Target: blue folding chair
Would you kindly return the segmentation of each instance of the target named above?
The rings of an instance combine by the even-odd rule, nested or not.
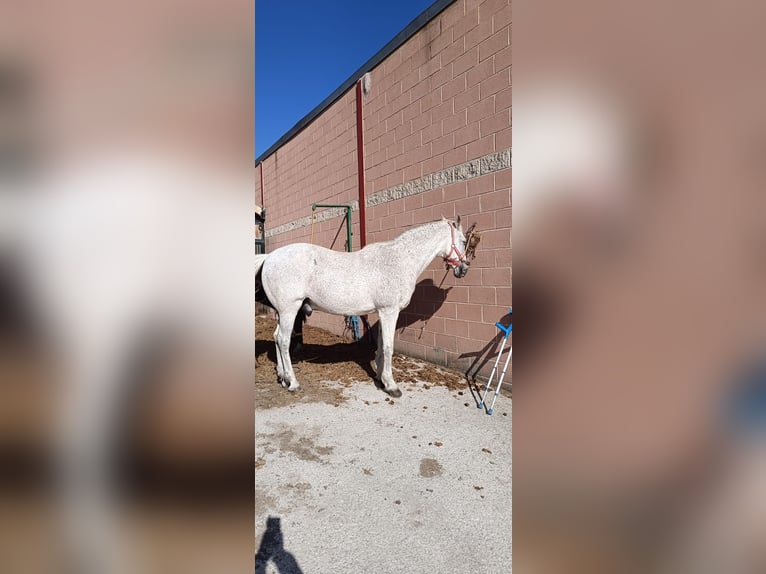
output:
[[[486,396],[491,386],[492,381],[496,374],[500,358],[503,353],[505,345],[512,331],[512,324],[505,326],[498,322],[495,326],[504,333],[503,343],[502,344],[489,378],[480,403],[476,406],[479,408],[484,408]],[[492,402],[487,411],[487,415],[492,415],[495,402],[497,398],[512,355],[512,345],[511,345],[501,374],[497,381],[497,385]],[[508,313],[512,316],[512,308]]]

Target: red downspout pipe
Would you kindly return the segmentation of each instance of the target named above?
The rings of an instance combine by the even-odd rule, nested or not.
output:
[[[360,229],[360,250],[366,246],[366,204],[365,181],[364,156],[363,117],[363,89],[362,84],[364,77],[358,80],[356,84],[356,117],[357,139],[358,181],[358,197]],[[367,315],[361,316],[365,337],[370,329]]]
[[[358,196],[359,210],[360,232],[360,248],[366,247],[366,206],[364,156],[363,119],[363,101],[362,78],[356,82],[356,111],[357,145],[358,177]]]
[[[258,165],[260,165],[260,181],[261,203],[261,208],[265,210],[264,199],[264,189],[263,168],[263,164],[262,162]]]

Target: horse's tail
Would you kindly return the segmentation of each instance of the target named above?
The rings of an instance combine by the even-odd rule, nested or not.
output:
[[[267,258],[267,254],[258,254],[256,255],[255,256],[255,275],[258,276],[260,275],[261,269],[266,258]]]
[[[275,307],[268,298],[263,288],[262,277],[262,267],[267,255],[265,254],[259,254],[255,256],[255,301],[263,304],[275,310]],[[292,342],[293,347],[302,345],[303,338],[302,335],[302,328],[307,319],[311,314],[313,310],[309,303],[308,299],[305,299],[297,314],[294,325],[294,339]]]
[[[273,305],[269,300],[263,288],[262,279],[262,267],[267,255],[265,254],[257,254],[255,257],[255,301],[266,305],[274,309]]]

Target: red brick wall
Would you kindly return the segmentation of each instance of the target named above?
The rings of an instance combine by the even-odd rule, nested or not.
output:
[[[373,86],[364,101],[365,174],[368,198],[376,193],[511,147],[511,0],[457,0],[370,72]],[[512,303],[511,258],[511,169],[503,169],[367,208],[367,243],[390,239],[412,226],[443,217],[462,216],[466,224],[477,223],[483,237],[469,275],[459,280],[446,273],[442,261],[434,261],[421,277],[411,304],[402,314],[395,344],[399,351],[465,370],[498,331],[493,324],[505,315]],[[264,161],[264,202],[267,213],[267,231],[311,215],[311,203],[349,203],[358,199],[355,118],[355,91],[351,89],[311,124]],[[340,216],[314,225],[313,243],[341,250],[345,249],[345,223]],[[268,237],[266,248],[270,251],[288,243],[311,240],[310,224]],[[343,318],[316,313],[310,323],[338,332],[343,330]],[[355,250],[360,244],[357,210],[352,215]],[[260,198],[260,177],[256,177],[257,194]]]
[[[372,193],[471,159],[511,147],[510,113],[511,93],[510,0],[494,1],[458,0],[411,39],[372,73],[372,91],[365,105],[365,145],[368,192]]]

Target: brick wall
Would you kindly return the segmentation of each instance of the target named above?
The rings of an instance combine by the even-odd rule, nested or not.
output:
[[[497,332],[494,323],[505,316],[512,302],[511,189],[511,0],[457,0],[371,71],[372,87],[364,102],[365,178],[367,184],[367,243],[391,239],[411,226],[444,217],[462,216],[467,225],[476,221],[483,237],[469,275],[458,280],[436,259],[421,276],[410,306],[401,313],[395,348],[402,352],[466,371]],[[271,251],[285,244],[312,239],[311,203],[353,204],[353,249],[359,249],[355,90],[351,89],[304,129],[263,162],[264,202],[267,213],[267,249]],[[346,235],[344,218],[338,215],[313,224],[313,242],[337,250],[345,249]],[[341,333],[343,318],[316,313],[310,323]],[[260,177],[256,177],[257,194],[260,198]]]

